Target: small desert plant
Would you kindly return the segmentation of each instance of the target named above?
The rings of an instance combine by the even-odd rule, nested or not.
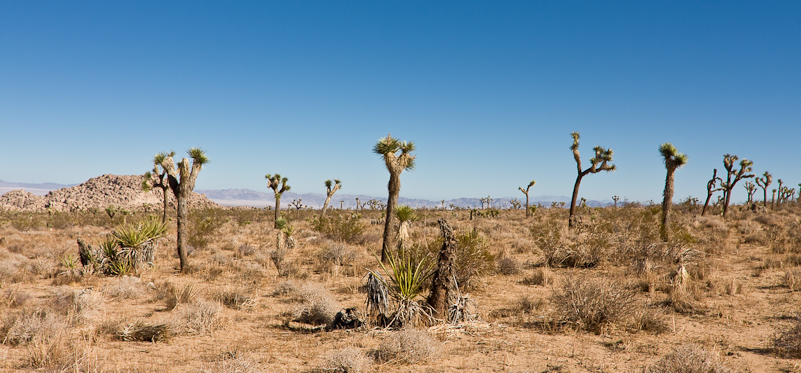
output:
[[[170,329],[178,334],[185,335],[202,334],[221,327],[221,322],[219,315],[222,308],[220,303],[199,299],[194,302],[186,304],[180,304],[173,310],[174,316],[170,324]]]
[[[497,272],[501,274],[506,276],[515,275],[520,273],[520,265],[518,261],[512,258],[508,257],[504,257],[497,260]]]
[[[359,242],[365,232],[365,227],[360,215],[356,214],[355,215],[343,216],[340,213],[329,216],[313,218],[311,222],[312,229],[323,234],[330,239],[335,241],[353,244]]]
[[[457,242],[456,249],[454,267],[457,282],[464,288],[468,288],[472,285],[472,281],[474,277],[489,273],[495,269],[495,256],[490,252],[488,242],[475,228],[462,234],[457,234],[455,238]],[[442,246],[440,241],[438,246]]]
[[[614,282],[607,280],[571,276],[566,277],[560,288],[555,289],[551,297],[551,302],[556,310],[556,314],[561,315],[563,320],[585,330],[600,333],[604,327],[628,317],[633,311],[633,293]]]
[[[302,303],[296,306],[293,312],[293,316],[299,321],[311,324],[322,324],[329,325],[333,320],[335,315],[342,307],[332,296],[329,292],[319,285],[306,284],[300,288],[300,295],[303,300]]]
[[[407,364],[417,364],[426,362],[429,358],[433,357],[437,350],[438,343],[428,332],[419,329],[407,328],[394,333],[382,340],[378,348],[375,352],[376,359],[381,362],[395,362]]]
[[[317,368],[311,370],[313,372],[321,372],[358,373],[365,373],[371,371],[372,367],[372,360],[363,352],[357,348],[349,347],[344,349],[334,350],[322,359],[324,360],[318,364]]]
[[[99,270],[107,274],[121,276],[128,274],[137,270],[141,265],[154,262],[155,241],[166,233],[166,225],[160,222],[156,217],[151,216],[137,223],[125,224],[117,227],[101,241],[98,249],[93,249],[90,245],[86,245],[80,238],[78,241],[80,258],[85,270],[90,273]]]
[[[402,249],[398,254],[387,256],[389,268],[379,260],[380,265],[389,278],[389,282],[384,281],[380,275],[375,274],[375,278],[383,281],[390,294],[396,301],[398,305],[388,324],[393,326],[416,325],[420,323],[430,323],[432,319],[430,307],[426,303],[420,304],[414,301],[423,290],[424,285],[433,274],[433,264],[429,264],[428,256],[418,257]]]
[[[674,373],[678,372],[687,373],[716,373],[731,372],[731,370],[725,367],[721,362],[719,357],[707,351],[701,346],[693,344],[689,344],[678,347],[670,353],[664,356],[655,363],[644,370],[645,373]]]

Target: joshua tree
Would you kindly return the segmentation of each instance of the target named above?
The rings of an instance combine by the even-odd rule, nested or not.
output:
[[[209,162],[204,151],[199,148],[191,148],[186,152],[193,160],[191,167],[187,158],[183,158],[177,165],[177,169],[172,156],[165,155],[162,160],[161,166],[167,174],[167,178],[169,185],[175,196],[177,201],[177,249],[180,260],[180,271],[185,273],[188,269],[188,262],[186,246],[186,231],[187,203],[195,184],[196,179],[203,165]]]
[[[744,188],[746,189],[747,195],[747,199],[746,203],[750,206],[753,202],[753,197],[756,191],[757,186],[753,182],[747,181],[744,184]]]
[[[777,187],[778,195],[778,203],[780,206],[783,202],[783,200],[784,188],[782,179],[779,179],[777,180],[778,184],[778,189]]]
[[[619,200],[619,196],[615,195],[612,198],[614,202],[614,207],[617,208],[617,204]]]
[[[662,214],[662,222],[660,234],[663,241],[668,241],[669,237],[669,217],[674,191],[674,176],[675,170],[681,167],[687,163],[688,159],[686,155],[680,152],[670,143],[664,143],[659,148],[660,154],[664,157],[664,161],[667,172],[665,188],[663,193]]]
[[[399,141],[387,134],[387,137],[380,139],[375,145],[373,149],[374,153],[382,156],[390,175],[388,186],[388,199],[386,209],[386,217],[383,235],[383,240],[381,258],[382,262],[387,261],[388,250],[394,247],[393,240],[395,235],[393,231],[394,227],[392,223],[395,217],[394,210],[397,205],[401,184],[400,179],[400,174],[405,170],[412,170],[414,167],[415,156],[410,153],[415,150],[414,142]]]
[[[280,229],[278,225],[279,216],[280,204],[281,197],[283,193],[290,190],[292,188],[287,184],[288,178],[284,177],[282,178],[280,174],[276,174],[272,175],[268,174],[264,177],[268,180],[268,187],[273,189],[275,197],[275,211],[274,226],[276,229]]]
[[[330,201],[333,196],[341,187],[341,183],[339,179],[335,179],[333,183],[330,179],[325,181],[325,185],[327,190],[326,193],[327,196],[322,210],[321,215],[325,215],[327,209],[329,205]],[[357,199],[357,211],[358,209],[358,197]]]
[[[512,209],[517,210],[519,210],[521,206],[521,205],[520,201],[515,198],[509,201],[509,202],[512,207]]]
[[[530,182],[525,190],[522,187],[518,187],[520,191],[525,194],[526,198],[525,208],[526,210],[526,218],[530,217],[531,216],[531,212],[529,208],[529,192],[530,188],[536,184],[535,180],[530,181]]]
[[[723,217],[725,217],[730,201],[732,191],[735,185],[739,180],[754,177],[754,174],[746,174],[751,171],[752,162],[744,158],[739,164],[741,168],[738,170],[734,169],[734,164],[739,158],[735,155],[724,154],[724,166],[727,171],[727,179],[722,185],[724,194],[723,209]]]
[[[167,193],[170,188],[169,183],[167,178],[167,174],[162,165],[163,161],[168,157],[173,158],[176,152],[172,151],[169,153],[159,153],[154,156],[154,167],[152,173],[146,171],[142,185],[143,190],[148,191],[155,187],[162,189],[163,195],[163,208],[162,223],[166,223],[166,218],[168,206],[168,195]]]
[[[755,178],[756,183],[759,187],[763,189],[763,206],[767,208],[767,194],[768,186],[772,184],[772,175],[767,171],[765,171],[762,178]]]
[[[588,169],[582,170],[579,148],[579,133],[574,131],[571,135],[573,139],[573,143],[571,147],[577,166],[578,174],[574,185],[569,214],[569,228],[573,228],[575,224],[574,217],[576,209],[576,205],[580,184],[583,177],[591,173],[597,173],[601,171],[614,171],[617,167],[610,163],[613,159],[613,149],[605,149],[599,146],[594,147],[595,157],[590,159],[591,165]]]
[[[704,206],[702,210],[701,216],[704,216],[708,205],[711,198],[714,193],[718,191],[723,190],[723,187],[717,187],[717,183],[722,183],[722,179],[716,176],[717,172],[717,169],[713,169],[713,177],[708,181],[707,186],[707,197]]]

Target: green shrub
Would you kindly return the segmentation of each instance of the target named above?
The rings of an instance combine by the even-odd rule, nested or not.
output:
[[[330,216],[316,217],[311,220],[312,229],[324,235],[328,238],[336,241],[354,244],[358,242],[362,238],[365,228],[361,219],[361,215],[357,214],[344,217],[340,214],[333,214]]]

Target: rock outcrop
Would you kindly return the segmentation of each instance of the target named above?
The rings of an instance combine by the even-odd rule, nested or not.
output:
[[[156,189],[146,192],[141,189],[143,179],[143,175],[104,175],[89,180],[76,186],[52,191],[42,197],[20,190],[11,191],[0,197],[0,209],[16,211],[44,211],[48,209],[55,211],[69,211],[93,209],[103,209],[110,206],[132,210],[137,210],[147,208],[157,210],[161,208],[163,199],[162,190]],[[221,207],[201,194],[193,193],[188,206],[191,209],[214,207]],[[176,202],[174,195],[168,191],[168,203],[170,207],[175,208]]]

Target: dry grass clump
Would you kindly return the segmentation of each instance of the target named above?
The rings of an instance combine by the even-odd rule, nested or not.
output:
[[[796,319],[792,326],[774,335],[772,339],[772,350],[779,356],[783,358],[801,358],[801,319]]]
[[[363,373],[371,371],[372,367],[372,360],[363,352],[357,348],[350,347],[342,349],[335,350],[325,356],[315,369],[312,369],[311,372],[330,372],[353,373]]]
[[[222,289],[214,293],[213,298],[227,307],[237,310],[252,310],[255,304],[255,300],[250,291],[246,289]]]
[[[102,288],[102,292],[109,298],[118,300],[125,299],[136,299],[142,297],[147,291],[147,287],[140,278],[131,276],[124,276],[113,281]]]
[[[67,327],[67,323],[63,316],[49,309],[26,309],[18,312],[8,314],[0,328],[0,336],[3,344],[8,344],[13,346],[26,344],[37,338],[44,340],[59,333]]]
[[[115,337],[121,340],[128,341],[152,342],[167,341],[171,335],[170,325],[164,324],[149,324],[142,321],[135,321],[137,322],[127,324],[114,331]]]
[[[793,269],[794,270],[786,270],[783,280],[783,286],[787,287],[792,291],[796,291],[801,289],[801,271]]]
[[[293,311],[293,317],[301,322],[318,325],[319,324],[330,324],[333,320],[336,314],[342,307],[333,297],[329,292],[320,285],[316,284],[305,284],[299,290],[299,294],[303,300],[297,305]]]
[[[191,335],[204,334],[208,332],[222,327],[222,321],[219,316],[222,307],[219,302],[208,301],[203,299],[199,299],[194,302],[187,304],[179,304],[173,311],[173,317],[169,324],[171,330],[177,334],[186,335]]]
[[[608,325],[622,320],[631,315],[634,309],[634,296],[633,292],[624,288],[611,280],[571,276],[566,277],[560,288],[555,289],[551,297],[551,303],[562,320],[575,325],[579,328],[596,333],[600,333],[602,329]]]
[[[211,365],[203,365],[198,372],[205,373],[257,373],[266,372],[266,370],[262,369],[256,361],[242,356],[236,356],[231,358],[227,358],[210,364]]]
[[[531,275],[526,277],[522,282],[523,284],[528,285],[538,285],[542,286],[547,285],[553,283],[554,276],[552,271],[546,266],[543,267],[535,268]]]
[[[374,353],[377,360],[383,363],[390,362],[394,362],[406,364],[415,364],[425,362],[437,352],[439,343],[425,330],[408,328],[394,333],[382,340],[378,348]]]
[[[703,347],[695,344],[686,344],[675,349],[644,370],[645,373],[715,373],[734,372],[722,363],[717,355],[705,350]]]
[[[520,263],[516,260],[510,257],[504,257],[497,260],[497,272],[503,275],[510,276],[519,274],[521,271],[520,267]]]

